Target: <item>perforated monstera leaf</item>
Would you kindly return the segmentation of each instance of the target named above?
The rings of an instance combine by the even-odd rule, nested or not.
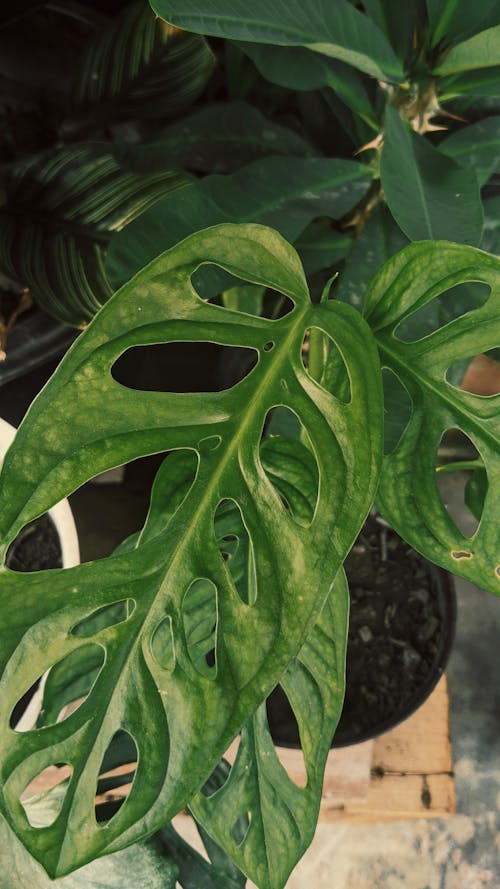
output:
[[[412,401],[412,415],[393,452],[385,457],[377,499],[378,507],[400,535],[431,560],[493,592],[500,593],[500,526],[498,522],[498,501],[500,485],[500,396],[482,397],[461,390],[447,381],[447,373],[456,363],[497,346],[500,340],[500,259],[476,249],[443,242],[424,242],[411,245],[389,260],[374,280],[366,296],[365,314],[377,338],[382,365],[388,367],[401,381]],[[474,444],[483,460],[488,480],[488,488],[479,525],[474,535],[468,539],[461,533],[448,513],[440,497],[435,473],[437,452],[443,433],[450,428],[461,430]],[[412,342],[403,341],[398,330],[400,323],[440,294],[464,282],[482,282],[490,287],[490,294],[483,305],[474,308],[429,335]],[[391,402],[384,406],[390,418]],[[444,301],[454,298],[451,290]]]
[[[189,806],[197,819],[244,873],[262,889],[275,889],[284,886],[291,871],[305,851],[313,838],[322,791],[324,766],[343,703],[348,612],[348,591],[345,576],[342,570],[338,576],[317,622],[300,652],[291,662],[280,682],[293,708],[298,724],[307,780],[306,786],[299,786],[282,765],[269,732],[264,703],[243,727],[237,757],[227,781],[215,795],[198,794]]]
[[[52,875],[63,875],[94,857],[116,850],[153,831],[193,798],[249,715],[268,694],[305,641],[325,603],[338,570],[371,504],[377,479],[381,436],[381,395],[376,350],[366,323],[348,305],[311,304],[297,254],[279,235],[263,226],[220,225],[192,236],[152,262],[110,300],[65,357],[54,377],[32,406],[4,463],[0,484],[2,551],[25,523],[98,472],[142,455],[174,449],[191,455],[195,478],[188,490],[180,489],[168,524],[159,523],[135,549],[73,569],[20,575],[5,570],[0,577],[0,623],[2,679],[0,685],[0,779],[2,812],[27,847]],[[223,392],[182,394],[132,391],[116,382],[110,373],[119,355],[131,347],[155,342],[207,341],[256,349],[258,363],[243,381]],[[295,521],[268,478],[259,457],[259,443],[268,410],[282,404],[297,413],[309,435],[318,471],[318,496],[310,524]],[[62,658],[80,652],[83,646],[100,648],[103,664],[87,699],[65,720],[19,734],[8,727],[13,706],[35,679]],[[284,292],[294,303],[292,312],[275,322],[204,303],[190,285],[190,275],[204,262],[216,263],[239,278]],[[128,733],[138,749],[138,764],[128,800],[104,827],[94,820],[94,796],[103,758],[117,732]],[[255,593],[253,603],[243,601],[217,544],[213,516],[225,499],[238,504],[254,553]],[[301,360],[304,335],[314,326],[336,342],[350,374],[350,400],[340,402],[311,378]],[[73,771],[59,817],[43,830],[28,824],[19,798],[27,784],[46,767],[65,762]],[[199,581],[211,584],[216,611],[212,669],[199,671],[187,645],[186,611]],[[115,602],[127,602],[124,618],[92,635],[88,617]]]

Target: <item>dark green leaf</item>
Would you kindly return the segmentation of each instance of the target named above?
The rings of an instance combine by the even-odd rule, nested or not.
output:
[[[462,166],[473,168],[476,172],[480,185],[484,185],[493,173],[500,171],[500,115],[479,121],[452,134],[443,140],[439,145],[439,150],[456,161]]]
[[[137,172],[150,172],[179,167],[205,172],[227,173],[266,155],[289,155],[299,157],[311,156],[317,153],[303,139],[287,128],[271,122],[258,110],[243,102],[221,102],[205,106],[187,117],[165,129],[155,141],[139,144],[123,143],[115,148],[115,156],[120,163]]]
[[[500,23],[475,35],[469,39],[453,47],[444,57],[433,73],[440,76],[455,74],[476,69],[480,69],[500,65]]]
[[[330,228],[324,223],[312,222],[296,240],[295,245],[305,269],[307,275],[326,269],[335,269],[338,264],[346,255],[352,246],[352,237],[346,234],[342,234]]]
[[[312,158],[299,159],[274,157],[257,161],[229,176],[212,175],[187,187],[177,199],[175,195],[159,202],[122,233],[114,237],[106,261],[107,274],[115,286],[119,286],[164,249],[197,230],[220,222],[256,221],[271,225],[292,241],[301,233],[312,219],[324,215],[339,219],[360,200],[368,185],[370,173],[368,168],[356,162],[334,159]]]
[[[70,569],[20,574],[5,569],[0,575],[0,800],[3,813],[30,851],[53,876],[60,876],[96,857],[120,849],[160,827],[197,793],[242,725],[277,682],[308,637],[329,594],[334,579],[372,502],[377,482],[382,430],[380,378],[372,335],[356,311],[338,303],[311,304],[297,253],[276,233],[259,225],[223,225],[196,234],[162,255],[111,298],[64,358],[58,371],[32,405],[3,464],[0,480],[0,522],[3,553],[19,528],[100,471],[147,454],[172,449],[191,462],[191,488],[186,472],[181,486],[173,473],[167,525],[148,522],[135,550]],[[115,382],[110,371],[123,351],[138,345],[186,340],[215,342],[257,350],[259,361],[244,381],[223,392],[182,394],[131,390]],[[56,662],[90,642],[70,630],[98,609],[126,598],[136,604],[128,618],[90,638],[105,651],[105,663],[86,701],[64,721],[32,732],[14,733],[8,726],[13,707],[32,682]],[[297,412],[309,436],[319,474],[318,501],[309,528],[294,519],[263,472],[258,452],[266,415],[278,403]],[[296,308],[275,322],[204,303],[191,288],[190,276],[206,262],[221,266],[239,278],[286,293]],[[256,602],[249,607],[240,597],[215,541],[213,516],[223,500],[235,500],[241,511],[255,554]],[[138,767],[128,799],[104,829],[94,821],[94,795],[103,757],[116,731],[128,732],[138,748]],[[190,654],[184,634],[185,598],[194,581],[205,578],[217,588],[216,665],[210,676],[200,674]],[[49,765],[70,762],[74,770],[59,818],[41,832],[27,823],[18,797],[32,778]],[[351,390],[350,403],[339,402],[308,375],[301,361],[302,342],[311,325],[333,339],[347,364]],[[154,644],[157,632],[166,640],[170,626],[171,656],[164,659]],[[74,843],[74,819],[78,820],[78,844]]]
[[[399,62],[386,38],[372,22],[345,0],[336,0],[334,7],[328,0],[318,0],[314,3],[305,4],[297,0],[277,0],[271,5],[263,0],[255,0],[251,7],[243,0],[219,0],[208,6],[199,0],[151,0],[152,7],[159,16],[178,27],[197,33],[256,43],[284,46],[304,46],[322,54],[341,60],[379,79],[401,81],[403,73]]]
[[[88,145],[61,149],[17,165],[4,182],[8,202],[0,209],[0,261],[3,272],[30,289],[37,302],[51,315],[74,326],[83,326],[109,298],[112,290],[103,269],[105,249],[112,232],[119,230],[162,196],[188,182],[188,177],[182,173],[167,171],[141,176],[121,169],[105,147]]]
[[[491,26],[499,23],[500,17],[497,0],[483,0],[473,3],[462,0],[426,0],[429,20],[429,27],[432,37],[430,45],[434,46],[442,40],[448,42],[452,40],[461,39]]]
[[[183,889],[244,889],[247,880],[221,851],[215,862],[209,862],[189,845],[179,834],[171,824],[161,830],[161,836],[169,855],[173,859],[179,870],[178,880]],[[220,859],[224,856],[224,860]]]
[[[99,32],[88,48],[73,79],[70,96],[73,115],[89,114],[92,126],[108,126],[110,121],[138,117],[158,117],[175,114],[192,104],[204,89],[213,69],[214,57],[206,42],[202,38],[167,27],[155,18],[146,3],[138,2],[126,7],[107,27]]]
[[[461,74],[440,78],[439,85],[441,100],[444,103],[456,97],[468,96],[474,108],[474,97],[490,97],[498,98],[500,94],[500,65],[497,66],[471,71]]]
[[[363,5],[370,18],[375,22],[382,32],[386,34],[399,58],[405,61],[412,46],[412,42],[416,32],[421,29],[425,21],[425,0],[407,0],[403,11],[399,0],[363,0]]]
[[[335,294],[337,298],[352,305],[356,308],[362,309],[364,301],[364,296],[373,277],[386,261],[409,242],[403,234],[386,207],[382,204],[377,207],[359,234],[354,240],[343,271],[340,276],[338,287]]]
[[[444,156],[420,135],[409,129],[395,108],[387,106],[380,170],[382,185],[387,203],[396,221],[406,235],[413,240],[428,238],[444,238],[474,245],[480,242],[483,223],[483,214],[478,183],[474,170],[465,170],[452,160]]]
[[[395,529],[408,543],[431,560],[493,592],[500,593],[498,499],[499,495],[498,458],[500,443],[500,396],[485,398],[462,391],[446,382],[446,370],[460,359],[469,358],[498,344],[500,324],[500,260],[481,251],[444,242],[411,244],[388,262],[375,279],[367,296],[365,312],[378,342],[382,365],[390,368],[406,388],[413,403],[411,420],[395,451],[385,459],[377,499],[380,510]],[[437,486],[435,469],[437,452],[443,433],[450,428],[458,428],[468,436],[477,449],[484,463],[489,482],[481,521],[474,535],[467,539],[455,525],[442,502]],[[442,293],[459,284],[477,280],[491,286],[491,294],[485,303],[416,342],[404,342],[394,333],[401,321]]]
[[[267,45],[241,42],[237,45],[252,59],[262,76],[274,83],[293,90],[313,90],[328,86],[334,90],[342,101],[374,129],[378,128],[374,110],[371,104],[361,75],[346,64],[319,54],[305,48]]]

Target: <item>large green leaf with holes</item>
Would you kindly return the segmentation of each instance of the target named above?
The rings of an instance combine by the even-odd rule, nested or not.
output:
[[[84,326],[113,293],[104,271],[105,250],[112,232],[119,230],[160,198],[190,181],[187,175],[176,171],[163,171],[141,175],[121,168],[106,146],[90,144],[59,149],[16,165],[4,180],[6,201],[0,210],[0,264],[2,271],[30,290],[39,305],[50,314],[69,325]]]
[[[209,796],[201,791],[189,805],[197,819],[244,873],[262,889],[284,886],[292,869],[308,847],[313,837],[322,793],[324,767],[341,711],[344,693],[345,657],[348,616],[348,591],[344,573],[340,572],[316,624],[296,658],[292,660],[280,681],[296,716],[304,760],[306,786],[296,784],[297,775],[289,775],[280,761],[268,728],[265,703],[243,727],[236,759],[226,782],[216,794]]]
[[[24,524],[100,471],[147,454],[173,449],[191,454],[193,480],[184,496],[181,489],[170,520],[133,550],[72,569],[20,575],[6,569],[0,576],[0,734],[1,809],[12,828],[51,875],[59,877],[97,856],[115,851],[154,831],[193,798],[243,724],[278,681],[309,635],[331,590],[333,580],[362,523],[375,493],[381,446],[381,392],[375,343],[362,318],[349,306],[326,302],[312,305],[297,254],[277,233],[257,225],[221,225],[196,234],[160,256],[113,296],[66,355],[53,378],[32,405],[7,456],[0,477],[0,536],[2,553]],[[245,379],[225,392],[185,394],[133,391],[115,382],[110,371],[120,355],[133,346],[172,341],[207,341],[257,350],[258,362]],[[310,524],[297,521],[281,501],[259,458],[259,444],[268,410],[281,403],[298,414],[309,436],[319,478],[317,504]],[[21,733],[8,728],[13,706],[39,675],[83,646],[101,648],[104,664],[87,699],[64,721]],[[293,311],[275,322],[205,303],[192,288],[190,275],[209,261],[242,279],[281,291],[293,301]],[[134,782],[126,803],[104,828],[94,821],[94,795],[103,757],[118,731],[131,735],[139,753]],[[215,540],[214,514],[224,500],[237,503],[253,548],[256,592],[253,603],[242,600]],[[58,820],[41,831],[27,824],[19,797],[31,780],[49,765],[66,763],[74,769]],[[349,373],[350,399],[338,401],[310,377],[301,360],[303,339],[312,326],[336,342]],[[199,671],[186,642],[186,607],[196,582],[210,583],[216,595],[215,662],[211,670]],[[125,618],[91,636],[81,633],[94,611],[117,602],[128,602]]]
[[[395,450],[385,457],[377,499],[378,507],[400,535],[431,560],[493,592],[500,593],[500,527],[498,521],[498,503],[500,484],[500,396],[482,397],[461,391],[446,380],[447,370],[457,362],[497,346],[500,341],[500,259],[478,250],[443,242],[422,242],[407,247],[387,263],[373,281],[366,298],[365,315],[376,336],[382,365],[388,367],[402,382],[412,401],[412,416]],[[465,538],[448,515],[439,493],[435,473],[437,450],[443,433],[450,428],[458,428],[470,438],[482,458],[488,479],[488,489],[479,526],[471,538]],[[431,334],[412,342],[404,342],[398,338],[398,328],[402,321],[449,289],[466,282],[482,282],[492,289],[484,305],[475,307]],[[390,403],[385,405],[387,413],[391,411]]]
[[[304,46],[316,52],[345,62],[378,79],[399,81],[404,78],[402,67],[387,39],[375,24],[345,0],[336,0],[335,5],[326,0],[303,2],[299,0],[276,0],[273,4],[257,0],[250,6],[243,0],[218,0],[208,6],[200,0],[150,0],[152,7],[161,18],[187,31],[244,41],[282,46]]]
[[[66,128],[81,126],[87,116],[87,126],[109,126],[109,122],[122,119],[169,116],[178,113],[193,103],[205,87],[214,67],[214,57],[204,38],[171,28],[156,18],[146,3],[136,2],[128,6],[106,27],[98,32],[89,45],[74,75],[70,90],[71,119],[65,123]]]

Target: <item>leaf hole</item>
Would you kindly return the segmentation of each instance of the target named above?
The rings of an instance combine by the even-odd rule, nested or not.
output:
[[[410,421],[412,413],[412,401],[406,388],[400,379],[391,369],[383,367],[382,372],[382,377],[384,400],[384,454],[389,455],[396,449],[404,434]]]
[[[166,616],[158,625],[154,631],[150,643],[151,653],[154,659],[160,668],[169,672],[172,672],[175,666],[175,653],[172,620],[170,616]]]
[[[38,828],[46,828],[54,824],[61,812],[73,772],[73,766],[66,764],[61,764],[57,766],[53,765],[45,768],[28,783],[20,798],[26,817],[31,827]]]
[[[279,406],[272,409],[268,414],[264,425],[265,435],[261,440],[259,454],[262,467],[264,472],[286,510],[299,525],[307,527],[311,524],[315,511],[319,495],[319,470],[317,460],[309,437],[305,428],[296,414],[285,406]]]
[[[230,776],[233,764],[236,758],[241,740],[241,736],[239,734],[232,743],[225,755],[218,764],[210,776],[202,787],[200,792],[206,797],[209,798],[213,796],[225,786]]]
[[[478,452],[470,438],[459,429],[449,429],[442,436],[438,450],[436,469],[436,479],[439,493],[445,509],[460,533],[465,537],[470,538],[476,533],[481,517],[488,484],[487,476]]]
[[[275,344],[273,341],[269,341],[264,344],[263,349],[265,352],[269,352],[273,350],[275,346]]]
[[[271,288],[269,288],[265,291],[261,316],[270,320],[277,320],[284,317],[290,313],[295,307],[293,300],[282,293]]]
[[[302,363],[307,374],[324,389],[334,396],[340,401],[347,404],[351,401],[351,388],[349,375],[345,361],[337,345],[330,336],[318,328],[313,327],[306,332],[302,345],[301,352]]]
[[[206,578],[198,578],[192,582],[184,596],[182,604],[182,615],[187,651],[192,664],[199,674],[207,678],[215,679],[217,674],[216,652],[217,638],[218,607],[217,600],[217,589],[212,581]]]
[[[136,773],[138,758],[138,749],[133,737],[127,732],[121,729],[114,734],[103,757],[96,786],[95,803],[95,813],[96,821],[100,824],[108,823],[114,817],[124,804],[131,790]]]
[[[242,814],[235,822],[231,830],[231,836],[237,847],[241,847],[245,841],[251,825],[251,812],[249,811]]]
[[[71,630],[72,635],[86,638],[124,622],[130,618],[135,610],[136,604],[133,599],[128,598],[102,607],[94,611],[85,618],[77,623]]]
[[[451,386],[481,397],[490,397],[500,394],[500,362],[483,354],[479,354],[472,357],[454,362],[446,371],[446,380]]]
[[[399,323],[394,332],[395,336],[400,340],[408,343],[415,342],[431,334],[467,313],[484,305],[492,292],[490,286],[481,282],[467,282],[452,287],[437,295],[424,305],[418,308]]]
[[[230,574],[239,597],[245,605],[254,605],[257,598],[257,578],[254,545],[239,505],[236,501],[229,499],[220,502],[214,514],[214,529],[216,542]]]
[[[185,341],[135,346],[126,350],[115,362],[111,369],[111,375],[116,382],[130,389],[138,391],[173,393],[187,393],[218,392],[230,389],[246,378],[256,365],[259,353],[254,349],[235,346],[226,346],[210,342],[186,342]]]
[[[44,688],[40,711],[36,724],[37,728],[45,728],[63,721],[79,709],[88,697],[96,681],[105,661],[105,650],[98,644],[85,644],[75,649],[51,667],[47,674],[39,677],[37,682],[44,680]],[[31,730],[34,726],[15,725],[17,703],[11,714],[10,727],[22,732]],[[29,689],[33,684],[28,682],[27,685]]]
[[[291,780],[298,786],[304,788],[307,784],[307,777],[306,766],[300,736],[300,731],[296,716],[286,693],[281,685],[277,685],[266,700],[266,709],[269,728],[273,740],[276,746],[276,753]]]

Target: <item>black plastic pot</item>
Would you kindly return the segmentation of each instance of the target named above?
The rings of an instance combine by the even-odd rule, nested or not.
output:
[[[452,648],[456,618],[456,599],[453,580],[447,572],[431,564],[408,547],[380,517],[370,517],[346,563],[346,571],[351,591],[351,606],[344,709],[331,747],[341,747],[366,741],[387,732],[406,719],[424,703],[443,674]],[[279,686],[268,699],[268,716],[272,738],[280,746],[299,747],[298,728],[287,698]],[[371,562],[365,573],[359,548],[367,550],[374,533],[384,535],[383,553],[366,553]],[[393,584],[380,589],[386,575],[392,575]],[[370,575],[375,563],[374,587],[370,590]],[[399,582],[395,577],[400,562],[403,575]]]

